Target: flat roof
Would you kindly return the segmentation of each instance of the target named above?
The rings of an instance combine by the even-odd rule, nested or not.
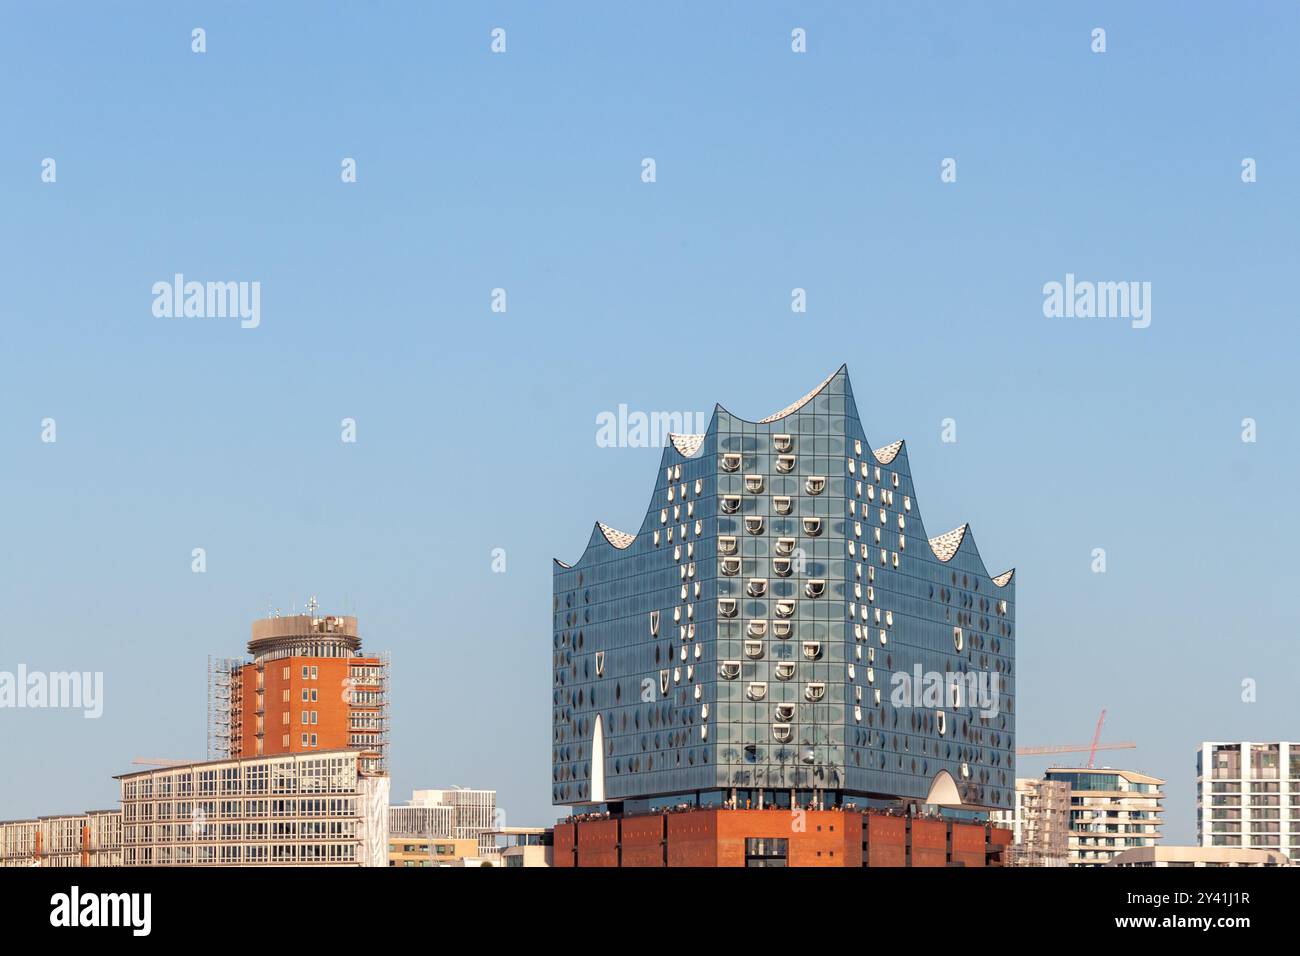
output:
[[[358,757],[366,751],[360,749],[345,748],[328,750],[316,750],[305,752],[294,752],[279,754],[267,754],[243,757],[232,757],[209,761],[205,760],[179,764],[170,764],[116,775],[112,778],[119,780],[141,775],[190,769],[198,767],[238,764],[281,759],[350,754]]]

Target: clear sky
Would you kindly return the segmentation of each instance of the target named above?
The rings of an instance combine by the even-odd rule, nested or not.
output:
[[[635,532],[644,514],[660,449],[599,447],[595,419],[604,410],[710,412],[715,402],[752,419],[786,406],[845,361],[873,444],[906,438],[921,505],[934,534],[970,520],[990,570],[1017,567],[1019,744],[1086,743],[1104,706],[1107,738],[1140,744],[1106,759],[1169,779],[1168,841],[1192,840],[1194,753],[1201,739],[1297,739],[1297,416],[1297,8],[1293,3],[523,4],[330,4],[277,3],[9,4],[0,13],[0,602],[0,669],[103,671],[105,714],[0,709],[0,818],[113,806],[132,757],[203,757],[206,655],[242,653],[254,617],[319,596],[324,609],[358,614],[367,648],[391,650],[394,800],[416,787],[493,786],[511,824],[549,823],[551,558],[577,559],[596,519]],[[1043,286],[1070,273],[1082,280],[1151,282],[1151,323],[1043,316]],[[260,282],[261,321],[155,317],[151,287],[179,272],[193,280]],[[791,289],[806,289],[807,313],[791,312]],[[506,53],[490,52],[492,28],[506,29]],[[205,28],[207,53],[191,52],[192,28]],[[807,30],[807,53],[791,52],[793,28]],[[357,442],[342,443],[340,421],[357,420]],[[195,547],[207,549],[207,573],[190,571]],[[956,159],[957,182],[940,182],[943,159]],[[340,181],[345,157],[356,159],[357,183]],[[506,289],[507,312],[491,311],[492,289]],[[506,573],[492,573],[492,549],[506,549]],[[1106,52],[1091,52],[1093,28],[1106,29]],[[57,442],[41,442],[44,418],[56,420]],[[1241,441],[1245,417],[1257,421],[1257,442]],[[43,159],[55,159],[57,182],[42,183]]]

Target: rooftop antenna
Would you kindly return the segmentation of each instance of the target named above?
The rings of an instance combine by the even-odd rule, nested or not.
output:
[[[318,608],[317,596],[313,593],[307,605],[309,616],[314,619],[316,615],[316,611]]]

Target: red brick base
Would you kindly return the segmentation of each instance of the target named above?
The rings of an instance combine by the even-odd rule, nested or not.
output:
[[[883,867],[1002,866],[1012,832],[996,826],[937,818],[910,818],[869,811],[819,811],[702,809],[691,811],[586,820],[554,826],[554,866],[564,867],[745,867],[747,838],[778,838],[788,840],[786,863],[792,867]]]

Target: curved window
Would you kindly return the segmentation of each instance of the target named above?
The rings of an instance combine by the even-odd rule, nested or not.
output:
[[[791,703],[783,703],[775,705],[775,715],[777,720],[784,723],[792,720],[795,712],[795,705]]]
[[[791,514],[792,508],[792,499],[787,496],[774,496],[772,499],[774,509],[778,515],[786,516]]]
[[[751,682],[747,688],[746,695],[750,700],[757,701],[763,700],[766,696],[767,690],[767,686],[766,682]]]
[[[944,711],[936,711],[936,729],[939,735],[946,735],[946,715]]]
[[[660,623],[660,612],[656,610],[651,612],[650,613],[650,623],[652,636],[658,636]]]
[[[745,530],[752,535],[759,535],[763,533],[764,525],[763,517],[758,515],[752,515],[744,517]]]
[[[862,710],[861,706],[854,706],[854,720],[860,722],[862,719]]]
[[[773,434],[773,444],[776,451],[780,453],[785,453],[790,452],[793,448],[793,437],[789,434]]]
[[[728,680],[733,680],[740,675],[741,665],[740,661],[721,661],[719,668],[719,673],[722,678]]]
[[[805,659],[815,660],[821,657],[821,643],[818,641],[804,641],[802,644],[802,652]]]
[[[667,695],[669,687],[670,672],[665,669],[660,671],[660,687],[662,695]]]
[[[824,593],[826,581],[821,579],[813,579],[806,582],[805,589],[805,594],[810,598],[818,598]]]
[[[741,559],[738,557],[724,558],[719,562],[721,573],[726,576],[734,576],[738,574],[741,567]]]
[[[748,635],[752,638],[760,639],[766,636],[768,628],[768,622],[764,620],[752,620],[748,622],[747,629]]]
[[[718,598],[718,612],[720,616],[727,618],[735,618],[737,607],[737,602],[735,598]]]
[[[792,622],[787,620],[783,621],[780,620],[772,622],[772,632],[774,637],[785,639],[789,637],[792,631]]]
[[[772,562],[773,572],[779,577],[788,577],[792,571],[792,561],[788,558],[774,558]]]
[[[755,640],[748,640],[744,642],[744,652],[746,657],[756,660],[763,658],[763,642]]]
[[[786,743],[790,741],[792,732],[789,724],[775,724],[771,727],[774,740],[781,743]]]
[[[741,465],[741,455],[738,453],[724,453],[721,457],[721,467],[723,471],[730,473],[738,471]]]
[[[718,548],[719,554],[726,555],[732,555],[737,553],[737,538],[734,536],[718,536]]]
[[[727,514],[734,514],[738,512],[741,506],[741,497],[738,495],[724,495],[721,499],[721,510]]]
[[[779,618],[787,619],[793,617],[796,607],[796,602],[793,600],[777,600],[775,608],[775,612]]]
[[[806,536],[813,537],[821,536],[823,524],[821,517],[804,517],[802,520],[803,531]]]
[[[761,474],[751,474],[745,476],[744,480],[746,490],[753,494],[758,494],[762,492],[764,485],[764,476]]]
[[[959,652],[963,650],[964,644],[962,628],[960,627],[954,627],[953,634],[953,638],[955,650]]]
[[[779,455],[776,460],[776,471],[781,474],[789,474],[794,470],[797,460],[795,455]]]
[[[791,537],[780,537],[776,539],[775,548],[775,553],[780,556],[784,557],[788,557],[792,555],[795,549],[796,543],[796,539]]]
[[[806,479],[805,486],[805,491],[811,495],[820,495],[825,488],[826,480],[825,476],[810,476]]]
[[[788,662],[782,662],[775,665],[774,670],[774,675],[780,680],[787,681],[793,677],[795,673],[795,664]]]
[[[821,682],[810,682],[805,689],[805,695],[806,699],[812,702],[817,702],[823,700],[825,693],[825,684]]]
[[[747,592],[752,597],[758,598],[763,596],[767,593],[768,583],[767,579],[749,579],[747,587]]]

